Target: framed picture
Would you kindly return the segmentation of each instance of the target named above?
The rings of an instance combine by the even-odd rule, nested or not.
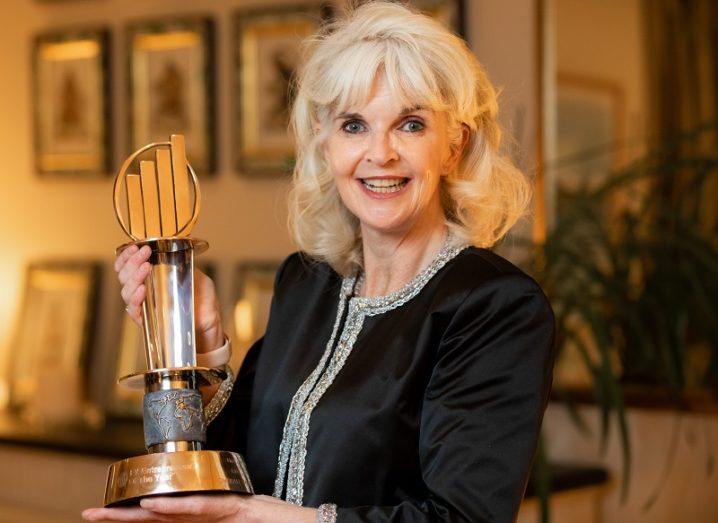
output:
[[[409,0],[409,3],[426,14],[436,18],[458,35],[465,37],[465,33],[464,20],[465,16],[464,5],[464,0]],[[398,3],[407,3],[407,0],[394,0]],[[361,0],[358,0],[358,4],[365,3]]]
[[[71,392],[78,394],[74,401],[82,400],[87,394],[89,349],[93,338],[100,271],[100,264],[80,262],[49,262],[31,264],[27,269],[24,296],[12,351],[8,381],[10,385],[10,404],[14,407],[26,407],[33,404],[38,395],[47,396],[49,390],[64,395],[69,402]]]
[[[170,134],[184,134],[186,141],[188,159],[198,174],[209,174],[215,171],[216,166],[214,106],[215,95],[214,38],[214,25],[212,20],[207,18],[188,18],[135,24],[128,27],[129,39],[130,121],[129,125],[131,150],[135,150],[149,143],[167,141]]]
[[[124,303],[118,301],[117,310],[121,317],[120,322],[119,343],[117,349],[117,360],[113,382],[114,386],[108,408],[109,415],[115,418],[134,418],[141,419],[143,414],[143,400],[144,390],[133,390],[117,382],[120,378],[148,368],[142,328],[134,322],[124,310]],[[202,262],[197,267],[214,280],[215,270],[215,265],[210,262]],[[117,287],[117,296],[121,295]]]
[[[117,363],[111,400],[108,409],[110,416],[125,418],[125,417],[141,419],[143,414],[143,400],[144,390],[135,390],[118,383],[120,378],[139,371],[148,370],[144,346],[142,328],[132,320],[122,307],[118,305],[118,311],[122,311]]]
[[[562,209],[570,204],[571,194],[582,189],[590,189],[606,181],[611,174],[623,165],[625,150],[617,145],[623,141],[626,127],[625,94],[621,86],[609,80],[561,72],[556,75],[556,160],[551,167],[549,179],[553,181],[555,195],[555,207],[551,215],[553,224],[562,214]]]
[[[39,35],[35,39],[33,50],[35,164],[37,172],[42,175],[105,175],[111,170],[111,119],[109,87],[109,33],[104,29],[72,31]]]
[[[281,174],[290,172],[294,161],[294,141],[289,129],[289,110],[292,100],[290,85],[298,64],[301,40],[317,31],[323,19],[330,16],[330,8],[320,3],[308,5],[240,11],[235,15],[233,45],[236,62],[235,71],[235,92],[238,96],[235,106],[235,135],[236,167],[241,174]]]
[[[232,318],[232,334],[234,349],[230,365],[236,369],[243,359],[247,349],[264,334],[268,321],[276,272],[281,262],[277,261],[258,261],[254,262],[243,262],[237,268],[235,301]]]

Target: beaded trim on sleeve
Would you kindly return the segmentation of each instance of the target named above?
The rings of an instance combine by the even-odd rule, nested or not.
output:
[[[359,285],[356,274],[343,279],[339,299],[337,314],[331,337],[317,366],[296,392],[292,400],[283,431],[283,437],[280,445],[273,497],[282,498],[286,479],[286,501],[300,506],[303,501],[304,476],[310,420],[313,411],[346,362],[364,322],[364,317],[377,315],[399,307],[415,297],[432,277],[447,263],[468,246],[452,244],[451,238],[447,238],[444,246],[428,266],[399,290],[384,296],[370,297],[351,297],[355,288],[355,283]],[[337,333],[346,307],[348,308],[347,316],[341,333]],[[335,350],[333,348],[337,334],[339,338]]]
[[[325,503],[318,507],[317,518],[317,523],[336,523],[337,517],[337,505],[329,503]]]
[[[224,407],[226,404],[231,394],[234,383],[234,375],[229,365],[224,365],[223,370],[227,373],[227,377],[222,382],[217,391],[208,404],[204,407],[205,423],[208,424],[214,420]]]

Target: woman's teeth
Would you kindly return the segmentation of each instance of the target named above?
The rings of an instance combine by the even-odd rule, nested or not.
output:
[[[409,181],[405,178],[399,179],[393,178],[391,179],[362,179],[361,181],[364,185],[366,187],[373,192],[382,193],[390,193],[398,191]]]

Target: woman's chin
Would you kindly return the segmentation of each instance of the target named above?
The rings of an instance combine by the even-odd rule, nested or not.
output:
[[[402,232],[406,230],[410,227],[410,220],[405,216],[393,216],[381,215],[379,216],[375,215],[367,215],[359,217],[362,229],[368,229],[380,234],[394,234]]]

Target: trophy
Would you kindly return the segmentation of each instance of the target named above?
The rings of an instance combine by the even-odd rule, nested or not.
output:
[[[144,343],[147,369],[119,379],[123,385],[137,389],[144,388],[143,409],[144,438],[148,454],[117,461],[110,466],[104,500],[105,507],[137,503],[141,497],[185,493],[214,492],[254,493],[242,456],[233,452],[204,450],[206,427],[199,386],[221,382],[227,376],[222,370],[197,367],[196,362],[194,311],[193,257],[207,249],[208,243],[188,236],[198,216],[201,200],[198,178],[186,159],[184,136],[172,134],[170,141],[146,145],[127,158],[116,177],[114,187],[114,207],[119,224],[132,241],[119,247],[117,253],[132,245],[151,247],[151,270],[145,281],[146,297],[142,307]]]

